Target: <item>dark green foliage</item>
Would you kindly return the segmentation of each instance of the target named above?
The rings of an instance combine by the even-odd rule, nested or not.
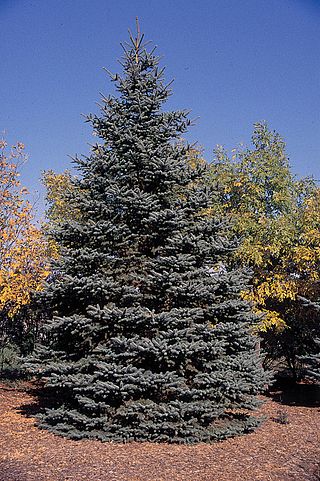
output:
[[[271,329],[262,335],[263,340],[262,345],[265,353],[264,362],[265,367],[269,368],[273,366],[283,366],[283,361],[285,362],[287,374],[291,376],[294,381],[298,381],[302,379],[304,374],[303,365],[304,364],[303,357],[308,353],[312,353],[316,351],[315,337],[319,335],[319,315],[311,305],[307,307],[298,296],[298,299],[282,304],[285,309],[285,314],[284,319],[288,327],[281,332],[277,332]],[[279,303],[275,308],[280,307]]]
[[[9,371],[16,371],[19,367],[19,360],[20,352],[15,344],[7,343],[0,346],[0,376],[3,376],[3,373],[7,373]]]
[[[21,362],[21,357],[29,354],[33,351],[37,334],[38,333],[39,321],[36,310],[31,310],[35,307],[32,302],[28,305],[23,307],[12,317],[9,316],[7,310],[3,309],[0,314],[0,376],[21,377],[23,374]]]
[[[307,355],[301,357],[300,359],[304,365],[306,370],[305,374],[308,378],[314,380],[312,381],[320,382],[320,338],[314,337],[313,342],[309,342],[309,351]],[[320,303],[308,301],[304,299],[306,309],[311,308],[315,312],[314,316],[316,319],[316,328],[314,331],[314,336],[319,336],[320,336],[320,321],[319,317],[320,309]]]
[[[267,381],[255,349],[255,340],[247,331],[255,319],[248,305],[239,295],[248,281],[243,270],[227,270],[228,256],[235,246],[224,237],[226,226],[221,220],[208,219],[204,212],[213,196],[204,185],[205,167],[192,168],[188,162],[188,148],[180,139],[190,123],[186,111],[164,112],[160,109],[170,93],[163,80],[163,71],[158,68],[159,58],[147,50],[140,39],[131,39],[131,45],[126,45],[123,64],[124,76],[113,76],[119,96],[103,98],[102,115],[88,118],[102,143],[93,147],[91,157],[76,161],[82,178],[76,181],[73,200],[81,211],[81,219],[62,223],[54,234],[62,249],[62,257],[57,274],[45,294],[46,307],[54,313],[47,325],[46,340],[29,361],[29,368],[44,379],[48,388],[56,390],[57,406],[45,413],[40,422],[41,426],[59,434],[74,438],[96,438],[106,441],[162,441],[182,443],[208,442],[251,431],[259,422],[247,413],[258,405],[256,397]]]

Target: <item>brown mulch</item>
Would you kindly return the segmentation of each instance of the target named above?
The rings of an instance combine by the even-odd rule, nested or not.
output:
[[[260,411],[268,416],[268,420],[255,433],[210,445],[203,444],[192,446],[171,445],[144,443],[118,444],[95,441],[74,441],[59,437],[35,427],[33,418],[21,414],[21,406],[33,402],[33,397],[25,392],[0,385],[0,481],[250,481],[320,481],[320,410],[317,406],[309,407],[301,405],[281,405],[268,397]],[[279,409],[285,410],[288,416],[289,424],[278,424],[273,418],[277,417]]]

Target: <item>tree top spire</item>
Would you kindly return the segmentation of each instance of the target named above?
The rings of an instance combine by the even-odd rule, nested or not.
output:
[[[137,64],[139,60],[139,51],[142,41],[144,37],[144,34],[141,34],[138,16],[136,16],[136,36],[134,37],[131,32],[129,28],[129,31],[130,39],[134,47],[135,51],[135,60]]]

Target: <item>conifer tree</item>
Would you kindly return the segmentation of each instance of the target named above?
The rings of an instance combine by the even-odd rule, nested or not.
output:
[[[89,158],[76,159],[79,175],[68,198],[82,213],[74,219],[67,219],[55,228],[54,236],[60,247],[61,257],[53,282],[49,285],[43,299],[53,315],[47,322],[45,341],[35,352],[28,366],[43,379],[47,387],[55,391],[56,405],[46,411],[40,419],[40,426],[71,438],[96,438],[106,441],[143,441],[189,443],[214,441],[253,430],[260,422],[249,414],[258,405],[257,396],[267,380],[255,351],[255,340],[248,332],[255,319],[248,304],[239,297],[248,280],[245,271],[228,269],[228,258],[235,245],[225,238],[226,224],[220,219],[209,219],[204,213],[210,206],[212,194],[205,185],[206,166],[189,166],[187,146],[180,139],[190,124],[187,111],[165,112],[161,107],[170,94],[170,87],[164,83],[164,70],[159,68],[159,59],[139,34],[124,45],[123,76],[110,74],[119,95],[104,97],[100,116],[90,115],[88,119],[101,143],[94,146]]]
[[[303,360],[306,365],[307,369],[306,373],[308,377],[317,382],[320,382],[320,338],[318,338],[314,340],[317,348],[317,352],[304,357]]]
[[[304,356],[301,356],[300,360],[302,361],[305,367],[306,373],[306,377],[316,382],[320,382],[320,325],[319,320],[320,306],[320,302],[314,302],[301,298],[304,302],[304,306],[307,308],[311,308],[319,315],[315,316],[317,321],[316,325],[317,327],[314,333],[314,337],[313,342],[309,342],[308,354]]]

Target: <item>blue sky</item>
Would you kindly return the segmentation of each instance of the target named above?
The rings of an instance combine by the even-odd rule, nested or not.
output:
[[[205,157],[210,161],[215,144],[223,144],[230,148],[240,142],[249,143],[254,121],[265,120],[286,139],[288,152],[293,169],[298,175],[313,175],[320,180],[320,0],[65,0],[0,0],[0,45],[1,57],[0,132],[5,131],[9,142],[23,141],[31,158],[23,170],[22,180],[31,191],[40,189],[39,178],[42,170],[51,168],[60,171],[70,166],[70,155],[88,153],[88,142],[93,142],[90,126],[84,122],[81,113],[98,112],[99,92],[109,94],[111,86],[102,66],[114,71],[121,70],[117,60],[121,55],[120,42],[127,39],[127,28],[134,28],[136,15],[147,38],[156,44],[166,66],[167,79],[176,78],[173,87],[174,93],[166,108],[186,108],[192,110],[192,118],[199,118],[187,137],[189,141],[198,141],[205,149]]]

